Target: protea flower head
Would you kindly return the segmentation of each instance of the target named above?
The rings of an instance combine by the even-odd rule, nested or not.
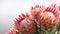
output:
[[[55,4],[53,5],[52,3],[52,5],[46,8],[47,7],[41,6],[36,6],[33,8],[31,9],[33,10],[31,10],[34,15],[37,15],[34,17],[38,17],[36,18],[35,18],[36,20],[37,18],[41,26],[42,25],[43,25],[48,29],[52,27],[57,25],[60,19],[60,12],[57,5]],[[41,7],[42,7],[42,8],[41,9]],[[38,9],[37,10],[37,8],[38,8]],[[34,12],[35,12],[35,13],[34,14]]]
[[[23,16],[19,15],[19,17],[20,18],[16,19],[14,27],[15,25],[16,29],[20,30],[18,31],[25,34],[35,34],[36,32],[36,23],[35,23],[33,18],[31,18],[31,16],[27,14],[26,15],[24,14],[21,15]]]
[[[46,11],[49,12],[53,13],[56,18],[60,20],[60,11],[59,6],[55,5],[57,4],[52,4],[51,6],[47,7]]]
[[[39,19],[38,17],[40,24],[42,24],[48,29],[52,27],[57,25],[60,19],[60,12],[58,8],[58,6],[54,5],[52,5],[48,7],[46,8],[48,9],[44,9],[43,13],[41,13],[38,15]]]

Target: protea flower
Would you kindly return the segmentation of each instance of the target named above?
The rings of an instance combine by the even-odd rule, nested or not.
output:
[[[46,8],[47,7],[42,6],[38,6],[38,5],[33,8],[32,6],[31,12],[34,16],[35,15],[36,18],[34,19],[37,19],[39,21],[40,25],[44,25],[48,30],[51,26],[52,27],[58,24],[60,17],[60,12],[58,6],[57,7],[56,4],[52,5]]]
[[[36,27],[37,29],[36,24],[34,20],[31,16],[31,15],[26,14],[25,16],[23,13],[21,17],[20,14],[18,19],[16,19],[14,27],[15,25],[16,29],[19,29],[17,30],[23,34],[35,34],[36,32]]]
[[[60,12],[58,8],[58,6],[54,5],[52,5],[50,6],[45,9],[44,9],[42,13],[39,13],[38,17],[39,23],[43,25],[48,29],[52,27],[57,25],[60,19]]]
[[[46,11],[49,12],[53,13],[56,18],[60,20],[60,12],[59,5],[58,7],[55,3],[54,5],[52,5],[48,7],[47,7]]]

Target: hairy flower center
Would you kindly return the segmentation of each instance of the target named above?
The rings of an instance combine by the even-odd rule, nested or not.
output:
[[[46,25],[46,23],[49,24],[55,23],[53,21],[55,20],[55,16],[50,12],[46,12],[42,13],[38,16],[40,16],[39,19],[40,17],[40,22],[43,23],[45,22]]]
[[[53,19],[54,21],[55,17],[53,14],[54,13],[48,12],[43,13],[47,16],[47,18]],[[44,15],[44,17],[45,17],[45,16]]]

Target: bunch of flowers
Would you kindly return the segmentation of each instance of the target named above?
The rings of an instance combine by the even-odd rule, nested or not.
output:
[[[53,5],[47,7],[43,6],[39,5],[41,6],[37,5],[35,7],[31,7],[30,11],[31,13],[32,14],[27,14],[29,13],[19,15],[19,17],[15,20],[14,25],[13,29],[12,27],[11,30],[8,31],[7,34],[56,34],[54,33],[60,34],[60,22],[59,24],[60,18],[60,7],[55,4],[51,4]]]

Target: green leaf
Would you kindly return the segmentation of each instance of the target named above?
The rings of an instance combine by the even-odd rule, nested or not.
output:
[[[45,27],[42,25],[40,26],[42,27],[40,27],[42,31],[46,31]]]
[[[51,34],[52,34],[56,31],[57,27],[55,26],[51,28],[49,32]]]
[[[57,26],[57,31],[60,31],[60,21]]]
[[[41,25],[40,30],[41,34],[49,34],[48,29],[47,31],[43,25]]]

